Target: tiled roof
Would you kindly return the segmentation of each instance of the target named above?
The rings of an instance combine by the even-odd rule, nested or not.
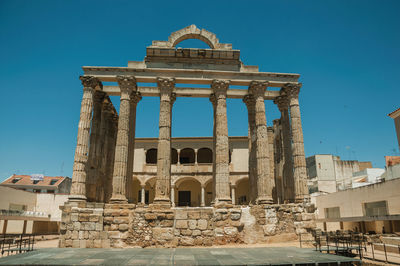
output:
[[[20,186],[47,186],[54,187],[54,188],[58,187],[65,178],[66,177],[58,176],[54,177],[48,176],[44,176],[43,180],[39,181],[35,184],[33,182],[30,175],[16,175],[14,174],[7,179],[1,183],[1,185]],[[50,184],[52,180],[58,180],[52,185]],[[21,179],[17,182],[13,183],[14,178],[15,179]]]

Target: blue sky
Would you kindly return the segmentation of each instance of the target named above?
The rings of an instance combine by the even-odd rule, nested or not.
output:
[[[2,100],[0,106],[0,181],[13,174],[43,173],[47,175],[64,175],[71,176],[82,92],[79,77],[82,73],[81,66],[126,66],[128,61],[143,61],[146,46],[150,45],[152,40],[166,40],[170,33],[192,24],[215,33],[222,43],[233,43],[233,49],[241,49],[241,60],[248,65],[259,65],[260,71],[300,73],[303,86],[300,97],[306,155],[329,153],[340,155],[344,159],[371,161],[375,167],[384,167],[384,155],[399,155],[393,120],[386,115],[400,107],[400,88],[398,79],[400,71],[400,1],[216,1],[10,1],[0,0],[0,75]],[[207,99],[178,99],[174,105],[172,136],[212,136],[212,107]],[[157,137],[159,99],[147,97],[138,104],[136,137]],[[245,105],[239,100],[228,100],[229,135],[247,135],[247,116]],[[269,125],[280,116],[275,105],[266,101],[267,119]],[[199,41],[188,40],[178,45],[184,47],[207,47]],[[118,98],[112,100],[118,108]]]

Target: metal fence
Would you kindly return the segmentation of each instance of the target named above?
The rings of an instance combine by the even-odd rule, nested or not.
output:
[[[20,253],[31,251],[34,249],[35,237],[35,235],[31,234],[3,234],[0,240],[0,248],[1,256],[7,256]]]

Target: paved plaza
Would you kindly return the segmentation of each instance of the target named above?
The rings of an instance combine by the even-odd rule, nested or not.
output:
[[[333,255],[323,254],[310,249],[303,249],[292,247],[270,247],[266,248],[180,248],[168,249],[162,248],[134,249],[84,249],[62,248],[54,248],[42,249],[18,255],[0,258],[0,265],[22,265],[29,264],[52,265],[145,265],[149,264],[154,265],[264,265],[284,265],[334,263],[339,263],[342,265],[353,265],[352,262],[358,262],[357,259]]]

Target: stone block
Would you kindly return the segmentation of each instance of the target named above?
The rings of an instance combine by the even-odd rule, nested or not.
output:
[[[100,239],[94,239],[93,243],[93,247],[96,248],[102,248],[102,240]]]
[[[175,229],[174,232],[175,237],[176,236],[180,236],[180,234],[181,234],[179,229]]]
[[[180,245],[185,246],[194,246],[194,239],[191,237],[183,236],[185,237],[182,237],[179,241]]]
[[[176,217],[174,216],[176,215],[169,213],[167,214],[166,215],[166,219],[172,220]]]
[[[84,235],[84,231],[79,231],[78,236],[79,240],[81,240],[85,239]]]
[[[89,220],[89,214],[85,213],[80,213],[79,216],[79,221],[82,222],[88,222]]]
[[[189,220],[188,223],[189,230],[190,228],[191,230],[196,229],[197,223],[197,221],[195,220]]]
[[[95,228],[96,231],[103,231],[103,224],[101,223],[96,223]]]
[[[174,238],[173,229],[171,228],[154,228],[152,229],[153,233],[153,238],[157,240],[171,240]]]
[[[231,217],[230,218],[235,221],[235,220],[239,220],[241,216],[241,214],[239,213],[231,213]]]
[[[119,230],[119,225],[117,224],[111,224],[109,230],[111,231],[115,231]]]
[[[124,209],[120,211],[120,216],[129,216],[130,210],[128,209]]]
[[[186,220],[177,220],[175,226],[178,229],[184,229],[188,228],[188,221]]]
[[[110,240],[108,239],[104,239],[100,241],[103,243],[102,244],[102,248],[110,248],[111,246]]]
[[[99,216],[95,214],[90,214],[89,217],[89,221],[92,222],[98,222],[99,220]]]
[[[201,219],[197,221],[197,228],[201,230],[205,230],[207,229],[208,221],[205,219]]]
[[[308,221],[304,221],[303,224],[304,228],[314,228],[316,227],[316,223],[315,220],[312,220]]]
[[[113,217],[104,217],[103,221],[105,225],[106,224],[112,224],[114,219]]]
[[[68,239],[66,240],[65,241],[65,247],[72,247],[73,240]]]
[[[108,233],[103,231],[101,232],[99,232],[100,238],[102,240],[108,239]]]
[[[113,211],[112,209],[105,209],[104,212],[104,216],[107,216],[105,217],[110,216],[114,216],[112,215]]]
[[[96,230],[96,223],[92,222],[88,222],[84,223],[84,230],[91,231],[92,231]]]
[[[121,224],[124,223],[129,224],[129,218],[127,217],[115,217],[113,223],[117,224]]]
[[[204,230],[203,232],[202,230],[202,235],[207,236],[214,236],[214,234],[213,230]]]
[[[225,234],[229,236],[236,236],[238,233],[238,229],[235,227],[225,227],[224,230]]]
[[[176,210],[175,217],[176,220],[181,220],[186,219],[188,218],[187,211],[181,210]]]
[[[77,230],[77,231],[81,230],[81,223],[79,222],[73,222],[73,230]]]
[[[196,237],[194,240],[194,245],[199,246],[201,246],[203,243],[203,238],[201,237]]]
[[[264,225],[263,228],[264,235],[269,236],[275,235],[276,233],[276,225],[274,224],[266,224],[268,225]]]
[[[144,216],[145,219],[148,220],[153,220],[157,219],[157,215],[154,213],[146,213]]]
[[[201,230],[196,229],[192,231],[192,236],[200,236],[202,234]]]
[[[72,248],[80,248],[80,240],[76,239],[77,240],[72,240]]]
[[[194,220],[200,219],[200,211],[191,211],[187,213],[188,217],[188,219],[196,219]]]
[[[191,236],[192,234],[192,230],[188,229],[185,229],[181,230],[181,235],[186,236]]]
[[[220,237],[220,236],[224,236],[224,230],[221,228],[215,228],[214,230],[215,236]]]
[[[205,237],[207,238],[203,238],[203,245],[208,246],[212,246],[213,242],[213,239],[209,237]]]
[[[121,231],[127,231],[129,228],[128,224],[119,224],[119,228],[117,228]]]
[[[89,239],[87,240],[86,241],[86,248],[93,248],[94,246],[94,240],[93,239]]]
[[[160,222],[160,226],[163,227],[173,227],[174,221],[172,220],[163,220]]]
[[[309,221],[314,219],[314,214],[312,213],[302,213],[301,216],[302,220],[305,221]]]
[[[77,222],[79,219],[79,214],[77,213],[71,213],[70,215],[72,223],[73,222]]]
[[[81,215],[83,213],[88,214],[92,214],[93,213],[93,209],[87,208],[84,208],[80,209],[80,211]]]
[[[210,219],[210,217],[211,217],[213,213],[210,211],[211,212],[203,211],[202,211],[200,216],[202,216],[199,218],[203,219],[207,219],[206,220]]]
[[[76,240],[80,239],[79,238],[79,232],[75,230],[73,232],[72,230],[71,239]]]
[[[216,208],[215,213],[227,214],[228,213],[228,209],[224,208],[220,208],[222,209],[217,209]]]
[[[121,237],[121,233],[118,231],[109,231],[108,233],[108,237],[111,239],[120,239]]]
[[[100,233],[97,231],[89,231],[89,236],[88,238],[92,240],[97,239],[101,238],[100,237]]]

